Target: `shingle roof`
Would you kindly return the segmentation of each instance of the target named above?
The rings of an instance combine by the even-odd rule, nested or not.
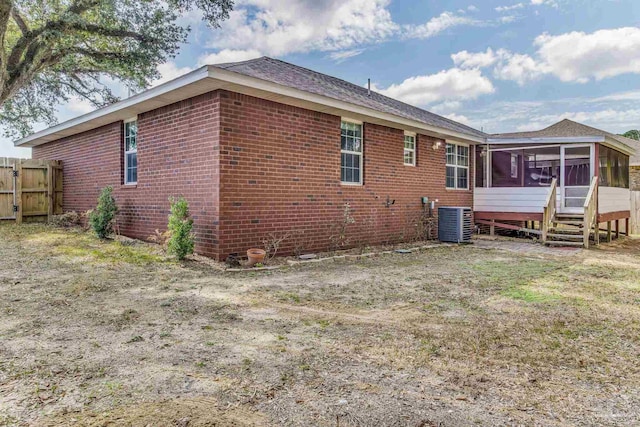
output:
[[[393,99],[372,91],[369,97],[367,88],[324,74],[269,57],[263,57],[242,62],[219,64],[212,65],[219,68],[293,88],[320,95],[402,117],[471,136],[485,138],[487,134],[465,125],[427,111]]]
[[[640,142],[626,137],[608,132],[567,119],[561,121],[541,130],[536,131],[494,134],[489,137],[499,139],[524,138],[564,137],[598,136],[602,136],[611,138],[636,150],[635,155],[631,157],[632,164],[640,164]]]

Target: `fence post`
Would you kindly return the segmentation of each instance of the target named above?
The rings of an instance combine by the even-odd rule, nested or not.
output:
[[[22,194],[22,178],[23,174],[22,167],[22,160],[17,159],[14,164],[14,171],[16,172],[17,176],[15,180],[15,187],[16,201],[17,211],[15,214],[16,220],[16,224],[22,224],[23,217]]]
[[[54,213],[54,197],[55,192],[54,183],[54,179],[53,175],[55,170],[56,169],[52,168],[51,162],[47,162],[47,191],[48,211],[47,216],[48,222],[51,222],[52,216]]]

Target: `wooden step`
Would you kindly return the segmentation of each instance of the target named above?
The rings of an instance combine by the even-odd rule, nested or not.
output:
[[[552,222],[555,224],[571,225],[576,226],[583,226],[584,224],[584,222],[583,221],[571,220],[562,220],[554,219]]]
[[[547,236],[561,240],[582,240],[583,238],[583,234],[576,234],[556,233],[548,233]]]
[[[582,214],[557,214],[554,216],[554,220],[559,220],[578,221],[578,220],[583,221],[584,219],[584,215]]]
[[[583,242],[563,241],[556,241],[550,240],[545,243],[546,245],[553,246],[564,246],[581,247],[583,246]]]

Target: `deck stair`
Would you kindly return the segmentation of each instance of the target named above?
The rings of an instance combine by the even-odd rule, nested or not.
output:
[[[546,244],[556,246],[583,246],[584,242],[584,214],[563,214],[557,213],[551,221],[551,225],[547,234],[547,239]],[[590,231],[589,239],[592,239]]]
[[[543,220],[543,228],[542,239],[544,244],[558,246],[579,246],[588,248],[591,243],[598,245],[600,238],[599,224],[597,222],[597,195],[598,189],[597,182],[597,178],[594,177],[591,182],[590,188],[584,204],[584,213],[562,213],[557,210],[555,205],[556,199],[556,183],[554,179],[547,203],[544,209]]]

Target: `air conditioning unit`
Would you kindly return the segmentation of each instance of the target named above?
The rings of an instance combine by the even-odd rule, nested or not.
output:
[[[465,207],[439,207],[438,212],[438,239],[443,242],[464,243],[470,243],[472,235],[472,209]]]

